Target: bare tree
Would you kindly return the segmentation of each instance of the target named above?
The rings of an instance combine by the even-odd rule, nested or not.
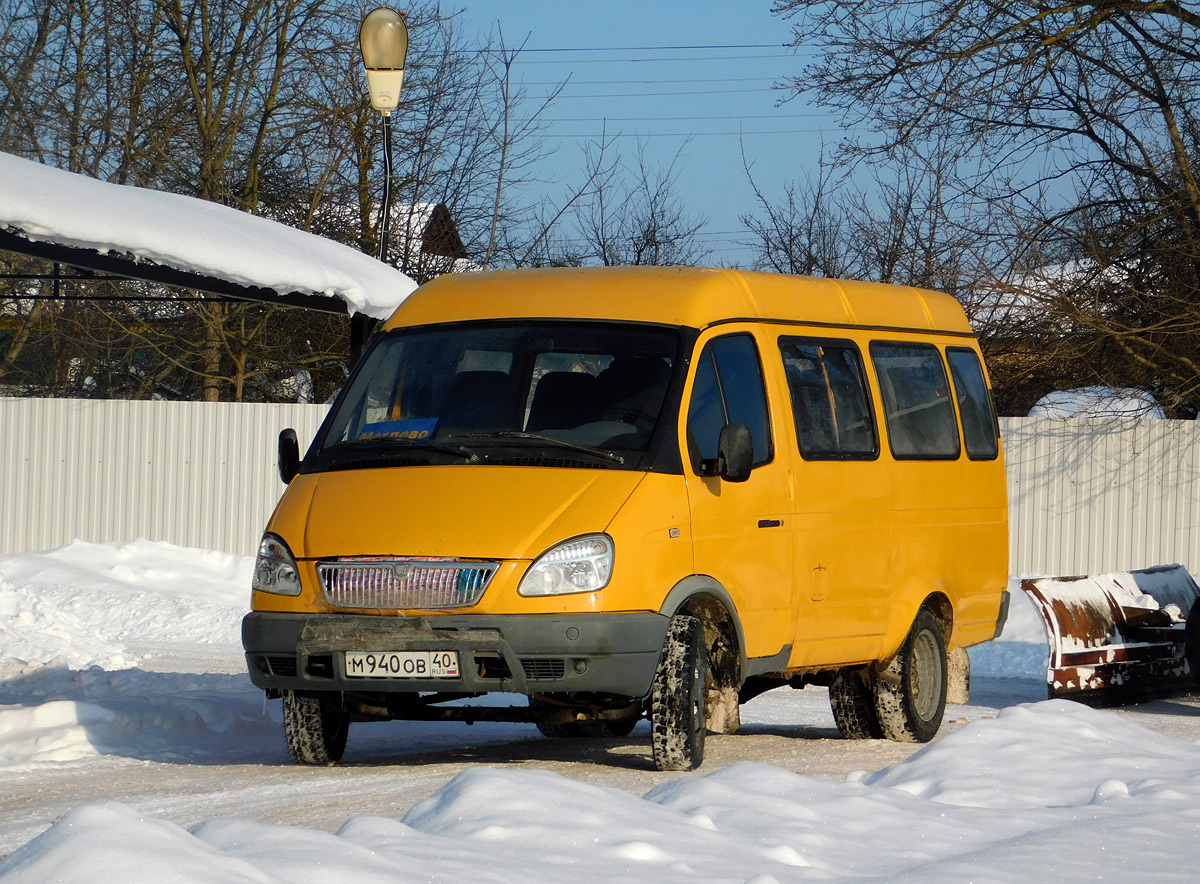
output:
[[[1196,170],[1200,139],[1195,97],[1200,91],[1200,17],[1187,5],[1151,2],[1068,2],[956,0],[934,3],[912,0],[883,4],[845,4],[824,0],[780,0],[774,9],[795,21],[796,42],[820,49],[791,86],[841,110],[850,125],[869,129],[872,135],[848,144],[842,157],[906,164],[915,157],[944,169],[943,187],[978,205],[971,285],[979,302],[1009,296],[1008,316],[1020,306],[1045,317],[1044,338],[1061,351],[1046,360],[1072,365],[1079,380],[1154,388],[1178,414],[1191,414],[1200,402],[1196,328],[1200,321],[1200,183]]]
[[[618,160],[594,176],[591,190],[571,219],[579,245],[578,262],[606,265],[687,265],[704,263],[709,253],[697,236],[708,221],[703,217],[689,213],[676,191],[676,165],[684,149],[684,144],[665,168],[649,160],[642,145],[638,149],[635,163],[631,168]]]
[[[867,184],[858,184],[839,166],[822,158],[815,173],[800,181],[786,182],[779,197],[772,199],[754,179],[749,162],[745,162],[746,174],[759,204],[759,211],[740,218],[752,234],[758,266],[779,272],[818,276],[867,279],[936,289],[955,294],[963,292],[980,259],[971,230],[973,219],[970,207],[949,199],[945,153],[930,163],[918,155],[886,167],[867,168]]]
[[[360,10],[329,0],[249,0],[237,4],[176,0],[0,0],[0,29],[6,49],[0,63],[0,149],[101,178],[194,195],[267,216],[375,252],[378,245],[378,205],[381,126],[366,99],[357,45]],[[553,99],[553,90],[527,112],[524,94],[512,77],[516,53],[462,33],[459,16],[443,13],[436,0],[417,0],[407,11],[412,40],[402,106],[396,116],[394,202],[404,221],[394,224],[388,259],[420,281],[446,271],[459,256],[431,255],[421,245],[430,206],[446,206],[464,243],[460,252],[481,262],[494,257],[499,232],[516,248],[511,231],[534,214],[525,191],[543,147],[533,138],[540,109]],[[160,302],[98,303],[85,307],[73,301],[39,301],[36,309],[15,302],[0,339],[9,366],[31,361],[29,337],[51,328],[74,353],[74,372],[41,366],[25,379],[60,394],[97,395],[105,383],[81,388],[75,379],[124,376],[135,362],[134,375],[207,399],[259,397],[284,388],[299,362],[328,376],[330,362],[345,360],[345,319],[311,316],[306,324],[280,308],[206,301],[186,291],[174,306]],[[68,282],[70,298],[98,291],[97,282],[77,279]],[[95,336],[103,328],[126,348],[102,346]],[[14,299],[24,291],[17,283],[7,290]],[[121,284],[131,295],[143,295],[136,286]],[[151,388],[125,385],[136,396]]]
[[[784,183],[780,197],[770,197],[755,179],[743,147],[743,161],[745,173],[757,200],[759,213],[742,215],[740,220],[750,231],[758,268],[788,274],[837,278],[861,275],[854,256],[854,244],[848,235],[851,221],[848,212],[849,206],[831,167],[822,160],[816,172],[803,179]]]
[[[526,168],[542,157],[542,150],[530,144],[530,137],[536,135],[540,128],[539,118],[566,86],[565,82],[558,85],[531,113],[515,119],[512,112],[518,106],[513,79],[513,69],[523,45],[513,50],[507,49],[501,31],[499,51],[494,54],[495,60],[490,66],[497,79],[501,110],[499,123],[491,134],[498,150],[498,160],[495,177],[495,196],[487,244],[482,264],[485,269],[489,266],[497,245],[499,228],[503,218],[502,209],[506,176],[511,175],[514,167]],[[521,144],[528,145],[518,154],[514,154],[514,149]]]

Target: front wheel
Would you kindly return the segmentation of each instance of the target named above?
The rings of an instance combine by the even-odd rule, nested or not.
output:
[[[945,640],[940,622],[931,610],[923,608],[918,614],[902,647],[890,663],[875,679],[875,706],[883,736],[894,741],[924,743],[932,739],[940,728],[947,697],[947,657]]]
[[[332,765],[342,758],[346,746],[350,716],[349,712],[343,709],[338,694],[327,697],[302,696],[293,691],[284,691],[283,703],[285,736],[290,754],[297,763],[311,765]]]
[[[651,692],[650,705],[653,757],[657,769],[663,771],[686,771],[698,768],[703,761],[706,726],[704,702],[708,670],[701,623],[692,616],[676,615],[669,625],[661,660],[655,674]]]

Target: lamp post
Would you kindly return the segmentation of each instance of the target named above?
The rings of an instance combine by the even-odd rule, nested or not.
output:
[[[403,16],[392,9],[378,8],[367,14],[360,28],[359,42],[367,77],[372,107],[382,113],[385,166],[385,180],[379,225],[380,231],[379,260],[386,261],[390,210],[392,162],[390,115],[398,106],[403,81],[406,55],[408,47],[408,30]]]
[[[408,31],[403,15],[389,8],[377,8],[366,15],[360,27],[359,44],[366,72],[372,107],[382,113],[385,181],[380,213],[378,259],[386,263],[389,233],[392,169],[392,153],[390,115],[398,106],[403,80],[408,43]],[[356,362],[363,350],[375,321],[362,314],[355,313],[351,318],[351,359]]]

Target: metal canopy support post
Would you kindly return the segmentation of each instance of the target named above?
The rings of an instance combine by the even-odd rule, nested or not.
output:
[[[357,363],[365,350],[378,321],[372,317],[362,313],[355,312],[351,315],[350,328],[350,347],[349,358],[351,367]]]

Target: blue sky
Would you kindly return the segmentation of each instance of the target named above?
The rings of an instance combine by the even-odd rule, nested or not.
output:
[[[791,42],[790,23],[770,13],[770,0],[736,3],[707,0],[686,2],[537,0],[464,0],[463,25],[485,31],[498,23],[509,46],[527,41],[516,70],[532,98],[570,77],[566,89],[547,113],[544,136],[558,151],[544,164],[547,176],[564,182],[550,194],[562,193],[570,181],[581,179],[584,145],[599,138],[604,122],[626,162],[635,162],[639,142],[650,159],[666,167],[676,156],[677,192],[689,211],[708,218],[701,238],[713,250],[708,263],[735,264],[747,262],[746,233],[738,216],[755,211],[755,200],[742,166],[743,145],[758,184],[769,193],[815,169],[823,143],[831,147],[843,137],[836,119],[797,100],[780,105],[783,94],[771,87],[782,77],[801,72],[804,57],[785,45]],[[649,49],[643,47],[723,47],[710,49]]]

